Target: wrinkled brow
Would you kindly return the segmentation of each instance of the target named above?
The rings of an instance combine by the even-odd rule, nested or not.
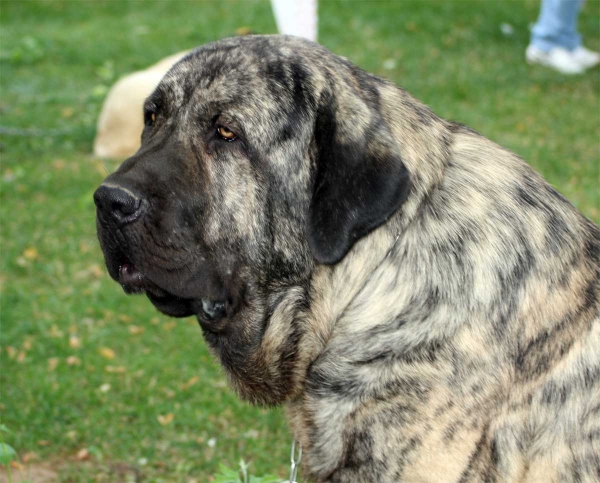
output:
[[[164,104],[165,95],[160,87],[159,87],[148,97],[144,103],[144,111],[160,109]]]

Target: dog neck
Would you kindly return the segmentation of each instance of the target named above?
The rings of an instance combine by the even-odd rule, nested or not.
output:
[[[414,105],[420,103],[404,91],[393,89],[382,93],[388,105],[407,106],[405,115],[399,116],[387,113],[390,119],[401,119],[396,124],[390,123],[397,134],[396,140],[398,149],[411,177],[411,194],[400,210],[383,225],[356,243],[343,260],[334,266],[318,265],[314,270],[311,281],[311,311],[300,320],[304,327],[302,340],[300,344],[297,371],[298,379],[303,379],[306,370],[325,348],[334,331],[342,323],[349,319],[360,319],[377,309],[370,306],[358,307],[353,303],[364,293],[370,293],[381,279],[398,276],[399,259],[402,255],[399,242],[431,194],[442,181],[450,158],[451,130],[445,121],[432,114],[431,123],[425,128],[410,120],[414,113]]]
[[[296,286],[272,287],[269,291],[269,299],[265,308],[265,327],[259,346],[243,366],[255,368],[259,376],[249,377],[247,373],[236,374],[232,381],[242,397],[261,403],[274,404],[293,399],[302,392],[308,369],[326,349],[334,333],[347,327],[375,321],[371,314],[385,308],[371,306],[367,295],[384,280],[402,276],[399,270],[403,243],[406,233],[431,194],[443,178],[448,159],[451,136],[447,124],[434,116],[429,125],[420,127],[418,123],[406,121],[406,125],[392,125],[400,157],[410,173],[411,181],[411,193],[399,210],[383,224],[357,242],[340,262],[334,265],[315,264],[307,282]],[[403,98],[409,96],[396,89],[383,95],[399,97],[388,101],[401,106],[409,103]]]

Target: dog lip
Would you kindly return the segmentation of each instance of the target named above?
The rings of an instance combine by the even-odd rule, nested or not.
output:
[[[181,293],[166,290],[151,279],[127,258],[122,258],[121,263],[118,267],[116,278],[127,295],[146,294],[155,307],[160,311],[170,316],[177,317],[184,317],[192,315],[196,315],[201,325],[209,331],[220,332],[225,324],[225,321],[236,309],[230,300],[223,300],[200,294],[196,296],[186,293]]]
[[[185,317],[195,315],[195,304],[194,300],[181,298],[163,291],[160,295],[151,290],[150,290],[145,293],[149,299],[158,310],[167,315],[173,317]]]
[[[151,280],[134,264],[127,260],[119,266],[118,273],[118,280],[126,294],[146,294],[156,308],[167,315],[174,317],[184,317],[192,315],[196,315],[199,310],[203,312],[207,320],[219,319],[223,317],[224,303],[213,301],[200,297],[194,298],[190,298],[167,291]]]
[[[158,299],[164,299],[169,297],[180,298],[179,296],[169,293],[151,280],[134,264],[128,261],[124,261],[119,267],[117,280],[121,285],[125,293],[129,295],[145,294],[150,295]]]
[[[211,322],[226,316],[226,301],[219,301],[203,298],[201,300],[201,306],[204,317],[208,322]]]
[[[142,280],[142,275],[140,271],[131,263],[123,263],[119,269],[119,275],[121,283],[126,284],[139,284]]]
[[[136,266],[129,262],[125,262],[120,265],[118,272],[119,283],[121,284],[126,294],[140,294],[146,291],[147,286],[145,278]]]

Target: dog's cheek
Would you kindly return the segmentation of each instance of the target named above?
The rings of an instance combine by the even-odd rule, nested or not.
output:
[[[251,236],[259,227],[259,187],[246,159],[240,156],[237,151],[233,151],[225,154],[221,153],[207,166],[207,182],[201,187],[210,206],[208,216],[205,221],[205,232],[207,239],[215,243],[224,239],[238,239]]]

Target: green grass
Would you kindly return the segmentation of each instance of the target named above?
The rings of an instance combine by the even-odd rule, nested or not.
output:
[[[124,481],[135,478],[146,481],[210,481],[221,463],[235,468],[241,458],[251,462],[251,473],[287,475],[290,438],[281,410],[257,409],[237,400],[227,387],[221,369],[210,359],[195,320],[172,321],[157,314],[145,298],[124,297],[119,286],[107,277],[95,234],[92,193],[107,172],[115,169],[118,163],[103,163],[90,155],[97,117],[107,88],[119,77],[171,54],[233,33],[244,25],[259,33],[275,33],[275,24],[267,2],[144,2],[122,1],[20,2],[4,0],[0,3],[0,74],[1,246],[0,419],[12,432],[2,437],[21,454],[58,467],[62,481]],[[600,70],[569,78],[523,62],[529,24],[535,21],[539,1],[427,2],[320,2],[320,42],[369,71],[391,78],[447,118],[461,121],[524,157],[593,221],[599,221],[600,114]],[[600,2],[588,0],[580,17],[580,29],[589,48],[600,50]],[[506,37],[499,32],[501,23],[513,25],[514,35]],[[76,455],[84,448],[91,454],[81,462]]]

